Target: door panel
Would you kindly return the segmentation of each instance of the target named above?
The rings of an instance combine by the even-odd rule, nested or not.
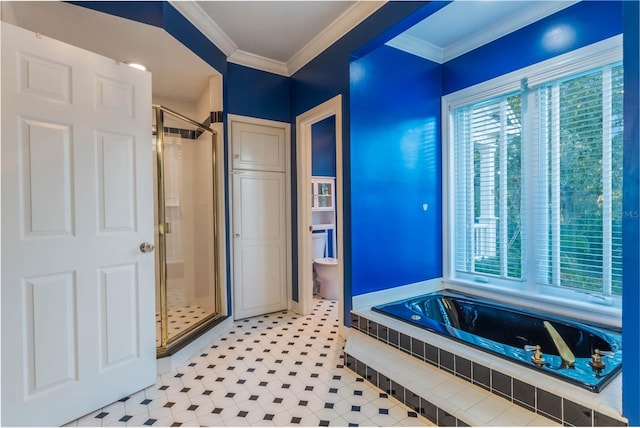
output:
[[[282,297],[279,291],[280,285],[284,279],[284,273],[279,268],[283,263],[279,244],[275,243],[271,245],[243,245],[241,259],[245,264],[243,272],[242,303],[242,310],[256,315],[282,309]],[[260,286],[251,286],[251,284],[260,284]]]
[[[153,242],[151,135],[151,76],[111,60],[2,22],[2,148],[2,261],[1,320],[3,324],[1,370],[2,425],[59,426],[156,382],[153,255],[140,253],[140,242]]]
[[[231,135],[233,142],[233,168],[236,169],[285,172],[286,166],[285,130],[283,128],[233,121],[231,127]]]
[[[97,132],[96,137],[96,157],[98,190],[96,195],[100,219],[100,233],[135,231],[135,170],[135,137],[131,135],[115,135],[102,132]]]
[[[240,204],[241,209],[240,213],[241,221],[237,232],[241,233],[243,241],[259,240],[279,240],[283,233],[282,219],[284,206],[278,203],[284,198],[284,178],[282,174],[256,173],[243,172],[236,175],[238,179]]]
[[[125,265],[100,268],[100,319],[102,328],[101,341],[102,354],[101,359],[101,369],[106,370],[117,365],[139,357],[137,346],[139,339],[139,331],[136,319],[139,315],[137,299],[139,285],[137,281],[136,268],[135,264],[125,264]]]
[[[22,131],[19,143],[22,157],[22,172],[21,177],[23,193],[22,203],[20,207],[25,227],[25,235],[30,237],[62,235],[73,236],[73,227],[71,203],[71,134],[69,126],[25,119],[21,118]]]
[[[76,332],[77,327],[76,318],[68,315],[75,315],[76,299],[76,287],[75,278],[72,271],[60,274],[46,275],[33,278],[25,278],[23,284],[25,295],[26,335],[28,347],[28,358],[25,362],[23,369],[29,375],[27,391],[29,395],[35,395],[77,381],[78,364],[76,358],[78,342]]]
[[[233,184],[234,236],[234,318],[239,319],[285,309],[287,308],[286,293],[286,253],[285,174],[276,172],[244,171],[235,171]]]

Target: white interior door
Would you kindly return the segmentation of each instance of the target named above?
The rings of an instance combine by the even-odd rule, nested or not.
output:
[[[288,305],[287,291],[290,285],[291,234],[288,226],[290,222],[289,145],[290,124],[234,115],[229,115],[230,154],[233,171],[232,194],[233,241],[233,313],[235,320],[286,309]]]
[[[281,310],[287,309],[286,288],[287,280],[285,202],[285,174],[277,172],[251,171],[234,171],[233,181],[234,243],[234,319],[240,319]]]
[[[151,76],[97,55],[2,22],[2,161],[1,165],[2,199],[2,285],[1,296],[2,346],[1,365],[2,425],[54,426],[65,423],[156,382],[153,254],[141,253],[140,243],[153,241],[151,130]]]

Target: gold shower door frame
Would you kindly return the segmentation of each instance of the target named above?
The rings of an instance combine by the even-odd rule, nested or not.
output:
[[[185,346],[220,321],[221,317],[221,294],[219,276],[219,255],[220,247],[218,226],[219,206],[215,192],[219,190],[217,180],[219,164],[216,158],[217,133],[209,127],[188,118],[170,109],[160,105],[152,105],[155,115],[156,137],[156,160],[157,196],[157,222],[158,240],[156,244],[157,258],[159,262],[157,283],[159,283],[160,317],[160,344],[157,348],[157,357],[161,358],[172,354]],[[166,199],[165,190],[165,166],[164,133],[165,113],[211,134],[212,154],[212,177],[213,223],[213,250],[214,256],[211,262],[213,266],[213,297],[214,303],[212,313],[195,323],[190,327],[170,338],[168,328],[167,260],[166,259],[167,249],[166,234],[170,232],[166,220],[165,203]]]

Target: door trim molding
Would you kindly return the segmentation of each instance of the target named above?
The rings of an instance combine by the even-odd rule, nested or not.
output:
[[[343,210],[343,189],[342,128],[342,95],[340,94],[296,117],[297,154],[296,158],[297,172],[297,192],[298,248],[298,302],[292,302],[292,308],[304,315],[311,314],[313,302],[313,289],[309,282],[312,277],[312,265],[303,261],[312,259],[311,250],[312,245],[310,227],[312,223],[311,214],[311,204],[303,201],[311,201],[311,131],[312,125],[334,115],[335,117],[336,153],[336,209],[337,223],[336,227],[338,262],[338,302],[339,326],[343,327],[344,286]]]
[[[227,152],[228,170],[229,177],[227,191],[231,198],[233,197],[233,142],[232,123],[239,122],[264,126],[269,126],[284,129],[285,133],[285,200],[286,250],[286,288],[288,309],[291,309],[291,301],[290,296],[292,288],[292,242],[291,187],[291,127],[290,123],[276,121],[252,117],[233,114],[227,114],[227,122],[228,148]],[[228,226],[230,231],[229,236],[230,279],[231,289],[229,296],[232,310],[230,315],[235,319],[234,309],[234,288],[235,286],[233,269],[234,263],[234,241],[233,237],[234,231],[233,200],[230,199],[228,206],[228,213],[229,219]]]

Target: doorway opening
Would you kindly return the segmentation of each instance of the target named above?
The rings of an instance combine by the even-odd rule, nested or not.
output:
[[[298,140],[297,149],[297,167],[298,205],[297,209],[298,221],[298,301],[292,305],[298,312],[305,315],[311,313],[313,302],[313,266],[311,262],[313,258],[313,233],[312,204],[303,202],[313,200],[312,169],[312,144],[313,136],[312,127],[330,117],[335,117],[335,223],[334,231],[337,260],[339,324],[341,331],[344,327],[344,288],[343,235],[343,214],[342,139],[342,96],[338,95],[333,98],[296,117],[297,136]],[[342,330],[340,334],[345,335]]]
[[[217,184],[220,165],[216,158],[217,135],[214,130],[165,107],[156,105],[154,109],[154,137],[153,146],[154,164],[155,240],[157,244],[156,261],[156,347],[158,358],[172,354],[222,320],[222,300],[219,259],[221,244],[217,224],[221,213],[218,205]]]

